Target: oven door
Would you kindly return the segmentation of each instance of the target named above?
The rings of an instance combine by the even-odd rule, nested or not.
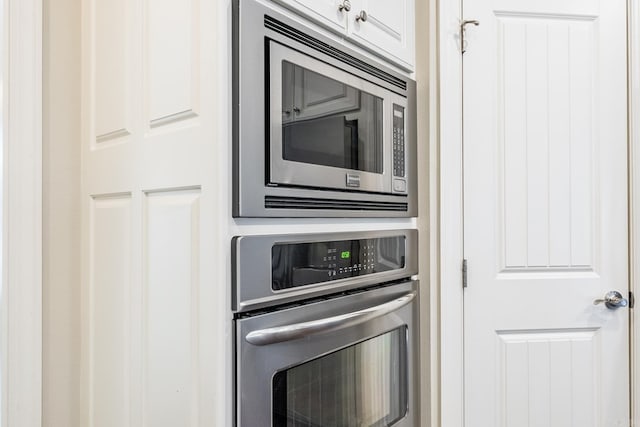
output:
[[[328,426],[409,426],[414,427],[419,425],[418,396],[418,337],[417,280],[366,291],[236,320],[236,382],[237,426],[245,427],[262,426],[289,426],[293,427]]]
[[[270,168],[269,181],[273,184],[386,193],[393,193],[392,177],[393,171],[393,129],[394,105],[397,111],[404,111],[407,106],[406,98],[326,63],[270,40],[268,47],[269,75]],[[400,188],[400,193],[406,193],[406,188]]]

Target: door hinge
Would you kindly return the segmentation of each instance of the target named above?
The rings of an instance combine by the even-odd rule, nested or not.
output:
[[[634,308],[635,304],[635,297],[632,291],[629,291],[629,299],[628,297],[629,303],[629,308]]]
[[[467,288],[468,284],[467,280],[468,276],[467,272],[468,270],[467,263],[467,259],[463,259],[462,264],[462,280],[463,288]]]

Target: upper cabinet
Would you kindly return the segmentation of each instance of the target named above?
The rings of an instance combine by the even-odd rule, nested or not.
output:
[[[284,4],[289,7],[298,11],[317,21],[322,25],[327,26],[332,29],[339,32],[347,32],[347,15],[349,6],[343,6],[344,0],[276,0]]]
[[[415,0],[276,0],[279,2],[311,18],[320,24],[335,31],[368,50],[405,69],[413,71],[415,63]]]
[[[414,21],[415,11],[415,0],[352,0],[348,20],[348,31],[351,39],[364,47],[382,54],[405,68],[413,69],[415,62],[415,25]]]

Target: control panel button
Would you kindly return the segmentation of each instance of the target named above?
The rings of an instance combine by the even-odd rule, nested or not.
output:
[[[399,192],[406,193],[407,190],[406,181],[402,179],[394,179],[393,182],[393,191],[395,192]]]

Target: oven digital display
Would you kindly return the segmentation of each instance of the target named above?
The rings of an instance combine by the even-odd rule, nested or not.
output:
[[[272,248],[272,290],[279,290],[382,272],[401,269],[405,267],[405,236],[393,236],[380,238],[301,243],[275,244]]]

